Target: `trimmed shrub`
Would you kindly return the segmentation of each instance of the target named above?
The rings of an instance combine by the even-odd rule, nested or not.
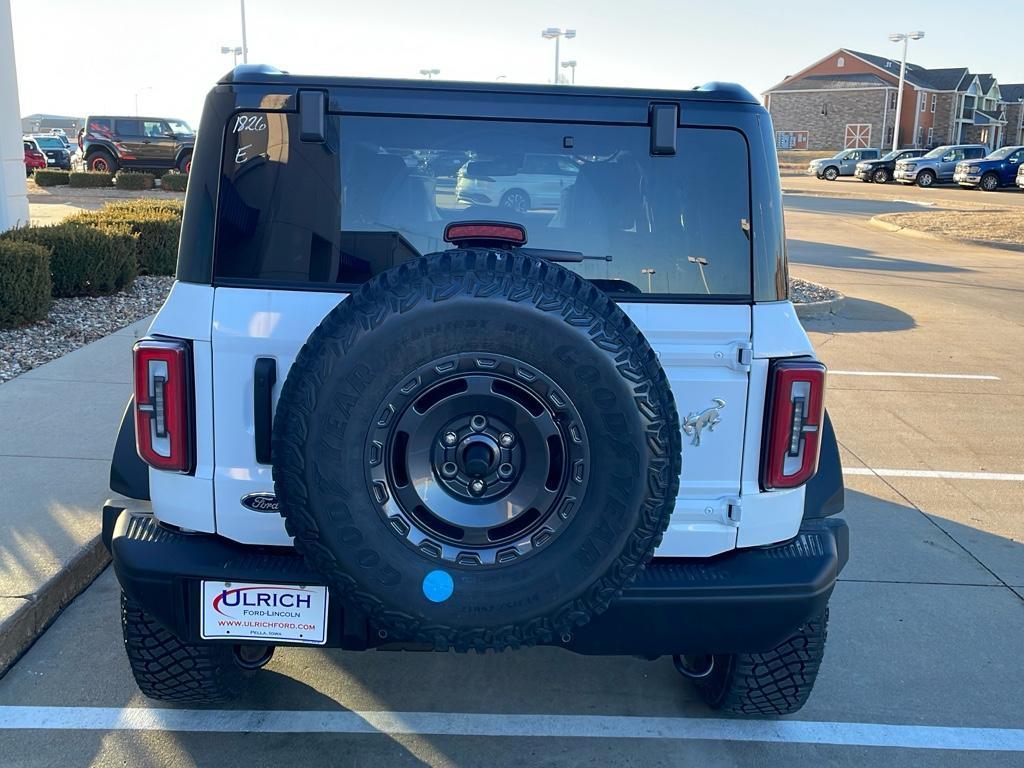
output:
[[[50,253],[45,247],[31,243],[12,240],[0,240],[0,328],[12,328],[44,318],[50,308],[52,285],[50,271]]]
[[[43,187],[47,187],[68,184],[70,172],[66,170],[46,168],[48,169],[39,169],[35,171],[33,177],[37,185]]]
[[[136,255],[139,273],[146,275],[171,275],[175,272],[181,224],[181,204],[176,201],[137,200],[108,204],[99,211],[81,213],[68,220],[107,230],[128,231],[136,238]]]
[[[94,188],[109,187],[113,185],[114,174],[105,172],[85,171],[78,171],[69,173],[69,182],[71,187],[78,188]]]
[[[52,295],[58,297],[103,295],[114,293],[130,285],[136,274],[136,245],[132,235],[107,229],[85,226],[79,223],[66,222],[55,226],[29,227],[9,231],[2,236],[6,240],[34,243],[49,250],[52,281]]]
[[[148,173],[120,170],[114,175],[114,184],[118,189],[131,190],[142,190],[153,189],[155,177],[152,173]]]
[[[173,171],[164,174],[161,178],[161,188],[168,191],[179,192],[185,192],[189,175]]]

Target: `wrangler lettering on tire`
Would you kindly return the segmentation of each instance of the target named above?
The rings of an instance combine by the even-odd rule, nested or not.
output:
[[[607,296],[570,271],[527,254],[465,248],[425,257],[379,274],[338,305],[313,332],[292,366],[281,392],[274,429],[274,479],[281,512],[298,549],[334,589],[359,606],[388,638],[462,650],[515,647],[558,640],[608,606],[652,556],[673,510],[681,463],[679,420],[665,375],[643,335]]]

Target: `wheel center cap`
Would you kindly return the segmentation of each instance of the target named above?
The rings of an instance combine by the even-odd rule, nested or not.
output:
[[[479,478],[485,477],[492,471],[499,456],[499,449],[497,444],[490,436],[481,434],[474,434],[462,439],[457,454],[459,463],[463,471],[469,476]]]

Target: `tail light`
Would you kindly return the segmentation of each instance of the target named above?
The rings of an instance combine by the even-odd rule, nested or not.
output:
[[[137,452],[146,463],[157,469],[188,473],[193,469],[193,392],[189,346],[184,341],[143,338],[134,345],[134,388]]]
[[[784,359],[773,362],[769,378],[769,408],[767,422],[766,448],[762,464],[762,484],[765,489],[777,489],[797,487],[808,481],[817,472],[823,416],[823,403],[826,369],[821,363],[810,359]]]

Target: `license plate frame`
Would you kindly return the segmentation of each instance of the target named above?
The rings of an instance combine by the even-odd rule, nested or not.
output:
[[[288,643],[308,645],[326,645],[329,601],[328,587],[321,585],[300,585],[273,583],[202,580],[200,587],[200,638],[205,639],[229,639],[241,641],[251,640],[275,643]]]

